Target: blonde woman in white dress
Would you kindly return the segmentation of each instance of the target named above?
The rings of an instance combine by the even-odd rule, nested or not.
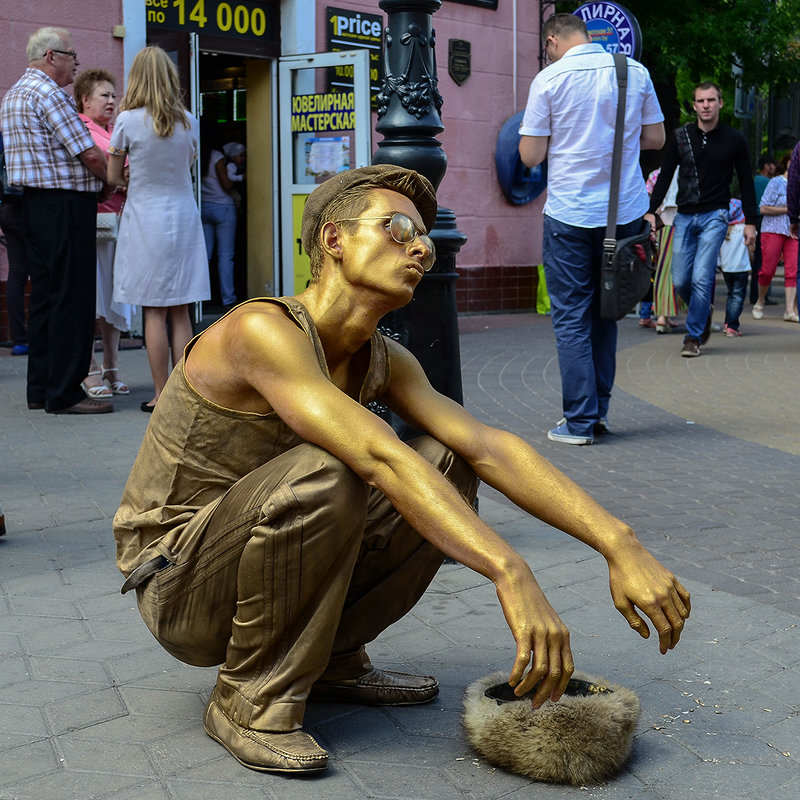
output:
[[[153,400],[141,404],[142,411],[151,412],[168,378],[171,358],[174,367],[193,334],[190,316],[190,303],[211,298],[206,253],[200,214],[194,199],[190,170],[199,150],[199,124],[186,110],[181,99],[177,69],[164,51],[157,47],[148,47],[138,53],[132,64],[126,94],[122,101],[109,148],[108,182],[113,186],[128,186],[128,194],[121,221],[114,267],[114,301],[143,306],[145,342],[154,386]]]

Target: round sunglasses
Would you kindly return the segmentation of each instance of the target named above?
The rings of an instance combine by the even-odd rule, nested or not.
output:
[[[347,218],[334,221],[334,224],[350,221],[381,220],[388,223],[386,227],[394,241],[401,244],[408,244],[418,237],[428,252],[421,262],[424,271],[429,271],[435,262],[436,256],[434,243],[429,236],[418,228],[411,218],[401,212],[396,212],[390,215],[371,217]]]

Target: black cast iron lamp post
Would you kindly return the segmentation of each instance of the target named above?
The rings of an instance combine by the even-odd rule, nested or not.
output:
[[[386,163],[416,170],[428,178],[437,190],[446,171],[447,158],[436,136],[444,130],[439,112],[442,106],[442,98],[439,92],[435,56],[435,32],[432,26],[432,14],[440,8],[442,0],[379,0],[379,7],[387,13],[387,27],[385,33],[385,77],[378,100],[376,131],[384,136],[373,158],[373,164]],[[386,316],[380,329],[410,349],[419,360],[434,388],[458,402],[463,402],[455,290],[455,256],[467,239],[457,228],[454,212],[439,206],[435,227],[429,233],[436,246],[437,261],[417,287],[414,298],[409,305]]]

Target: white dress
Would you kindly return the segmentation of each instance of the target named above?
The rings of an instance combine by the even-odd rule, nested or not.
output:
[[[130,182],[119,229],[114,266],[114,301],[143,306],[162,307],[180,305],[210,298],[208,263],[200,214],[194,198],[190,169],[198,153],[198,122],[188,113],[189,129],[177,122],[172,137],[164,138],[155,134],[151,119],[144,108],[122,111],[117,118],[109,147],[110,154],[127,155],[130,172]]]

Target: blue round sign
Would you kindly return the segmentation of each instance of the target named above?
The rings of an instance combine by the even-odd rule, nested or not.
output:
[[[580,6],[573,13],[585,22],[591,42],[601,44],[609,52],[620,52],[637,60],[641,57],[642,41],[641,30],[637,20],[628,9],[616,3],[610,2],[589,2]]]

